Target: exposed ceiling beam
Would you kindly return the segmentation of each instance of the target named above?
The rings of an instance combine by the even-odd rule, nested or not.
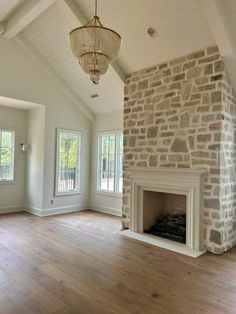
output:
[[[0,24],[0,35],[4,33],[5,32],[6,24],[2,22]]]
[[[4,35],[4,37],[9,38],[9,39],[14,37],[26,27],[43,12],[57,0],[28,0],[24,2],[24,3],[8,21],[7,21],[5,30]]]
[[[234,86],[234,90],[236,91],[236,49],[229,27],[227,19],[224,13],[219,0],[200,0],[204,12],[211,30],[219,49],[221,54],[225,61],[226,69]]]
[[[88,118],[92,121],[96,118],[94,114],[81,99],[67,84],[55,71],[51,66],[44,58],[32,45],[25,37],[22,33],[18,35],[14,39],[18,45],[19,45],[37,62],[40,67],[44,72],[57,86],[80,110]]]
[[[84,15],[81,11],[78,6],[75,2],[74,0],[64,0],[59,2],[64,8],[68,13],[69,15],[73,17],[75,21],[81,25],[82,25],[88,22],[89,18]],[[120,64],[116,61],[114,61],[111,65],[117,74],[124,83],[125,79],[125,73],[123,69],[121,68]]]

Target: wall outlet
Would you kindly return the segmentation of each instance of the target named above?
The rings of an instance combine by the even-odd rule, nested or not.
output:
[[[54,204],[54,200],[51,200],[51,204]]]

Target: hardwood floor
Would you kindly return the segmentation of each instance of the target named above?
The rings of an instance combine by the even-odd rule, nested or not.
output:
[[[197,259],[187,257],[124,237],[118,233],[121,227],[119,218],[90,211],[42,218],[25,213],[0,215],[0,314],[25,314],[29,313],[80,314],[114,313],[118,314],[137,313],[177,314],[181,313],[192,314],[198,313],[217,314],[236,313],[236,248],[221,256],[207,254]]]

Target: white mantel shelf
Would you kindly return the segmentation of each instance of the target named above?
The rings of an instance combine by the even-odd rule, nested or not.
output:
[[[135,175],[139,173],[147,173],[145,174],[154,173],[167,174],[167,173],[175,175],[173,174],[175,174],[179,176],[179,174],[186,175],[202,176],[208,172],[208,169],[204,168],[176,168],[158,167],[130,167],[127,169],[131,176]]]

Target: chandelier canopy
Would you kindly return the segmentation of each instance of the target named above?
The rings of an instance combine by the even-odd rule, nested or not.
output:
[[[97,0],[95,0],[95,14],[93,18],[86,24],[84,26],[73,29],[69,34],[69,40],[72,51],[74,55],[78,60],[84,72],[90,74],[90,79],[94,84],[98,84],[100,79],[100,75],[104,74],[108,71],[109,63],[113,62],[119,52],[121,43],[121,36],[113,30],[103,26],[100,21],[99,17],[97,15]]]

